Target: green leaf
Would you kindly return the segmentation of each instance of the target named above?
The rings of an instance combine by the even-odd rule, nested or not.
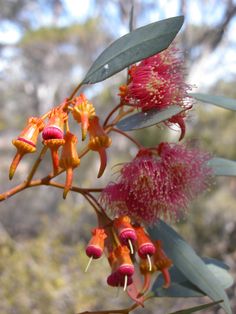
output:
[[[234,99],[228,98],[221,96],[210,95],[206,94],[198,93],[190,93],[190,97],[191,96],[197,100],[207,103],[213,104],[220,107],[231,110],[236,111],[236,100]]]
[[[221,300],[219,301],[213,302],[205,304],[198,306],[192,307],[187,309],[174,312],[170,313],[171,314],[188,314],[196,312],[213,306],[218,304],[224,301]]]
[[[212,168],[215,175],[218,176],[236,176],[236,161],[234,161],[222,158],[216,157],[214,157],[208,161],[208,165]]]
[[[83,80],[82,84],[96,83],[104,80],[122,70],[132,64],[162,51],[168,47],[173,40],[183,24],[184,19],[183,15],[155,22],[139,28],[123,36],[114,42],[106,49],[102,52],[94,62]]]
[[[177,232],[169,226],[163,221],[160,220],[157,225],[152,227],[148,228],[150,234],[153,239],[158,239],[162,241],[164,250],[169,258],[172,259],[173,263],[178,269],[191,283],[202,291],[214,301],[222,300],[225,302],[221,305],[228,314],[232,313],[229,302],[228,298],[223,288],[218,280],[208,268],[202,260]]]
[[[171,285],[168,289],[163,288],[164,280],[162,275],[159,275],[152,286],[152,290],[157,297],[181,297],[185,298],[192,297],[199,297],[207,295],[193,284],[185,277],[183,273],[181,273],[175,265],[170,269]],[[233,284],[234,280],[227,270],[229,269],[227,265],[220,261],[214,259],[208,258],[204,258],[202,259],[207,266],[209,270],[213,273],[220,283],[223,289],[229,288]]]
[[[121,120],[117,125],[117,127],[123,131],[128,131],[145,128],[155,125],[166,120],[179,113],[183,111],[183,108],[179,106],[173,105],[161,111],[156,109],[150,110],[147,112],[140,112],[125,118],[125,119]]]

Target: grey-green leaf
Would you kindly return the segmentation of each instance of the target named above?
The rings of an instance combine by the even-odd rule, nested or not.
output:
[[[184,274],[180,272],[176,266],[174,266],[170,269],[171,285],[168,289],[163,288],[164,280],[162,275],[159,275],[152,286],[152,290],[157,297],[181,297],[185,298],[192,297],[198,297],[205,296],[206,294],[189,281],[184,275]],[[233,277],[229,274],[228,270],[228,266],[222,262],[214,259],[208,258],[204,258],[202,259],[207,266],[209,270],[213,273],[220,283],[223,289],[229,288],[234,283]]]
[[[222,302],[222,300],[220,300],[218,301],[209,303],[198,306],[192,307],[187,309],[174,312],[170,313],[171,314],[189,314],[194,313],[199,311],[213,306],[218,304]]]
[[[208,165],[212,168],[215,175],[218,176],[236,176],[236,161],[226,159],[217,157],[214,157],[208,161]]]
[[[94,62],[83,80],[82,84],[86,84],[100,82],[117,73],[132,64],[166,49],[171,43],[182,26],[184,20],[184,16],[179,16],[170,18],[149,24],[139,28],[123,36],[115,41],[106,49],[102,52]]]
[[[208,268],[202,260],[177,232],[163,221],[160,220],[157,225],[152,227],[148,228],[150,234],[153,239],[160,239],[163,243],[163,247],[168,257],[171,258],[174,264],[178,269],[191,283],[202,291],[214,301],[222,300],[224,301],[221,305],[228,314],[232,314],[228,298],[223,288],[218,280]]]
[[[147,112],[140,112],[127,117],[119,122],[116,126],[123,131],[128,131],[145,128],[155,125],[166,120],[183,111],[182,107],[175,105],[173,105],[161,111],[156,109],[150,110]]]
[[[191,96],[197,100],[201,101],[205,103],[213,104],[220,107],[231,110],[236,111],[236,99],[233,99],[222,96],[211,95],[199,93],[191,93],[190,96]]]

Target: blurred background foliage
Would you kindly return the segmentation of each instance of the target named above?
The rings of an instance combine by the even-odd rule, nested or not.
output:
[[[25,156],[12,183],[8,182],[8,166],[15,152],[10,140],[15,137],[23,127],[28,116],[41,114],[65,98],[79,82],[97,55],[112,41],[128,31],[129,14],[132,1],[116,0],[71,1],[67,0],[0,0],[0,91],[1,95],[0,130],[0,144],[1,154],[0,173],[1,191],[5,191],[13,185],[23,180],[33,162],[33,156]],[[0,204],[0,313],[18,314],[59,313],[68,314],[95,309],[99,310],[114,307],[123,307],[131,302],[122,291],[117,298],[116,291],[106,286],[106,278],[110,271],[105,258],[93,263],[87,274],[83,273],[88,260],[83,250],[90,237],[90,231],[97,223],[88,203],[79,195],[71,193],[65,202],[61,199],[61,191],[46,187],[37,187],[14,196]],[[176,41],[183,51],[186,63],[187,81],[194,85],[194,91],[206,92],[236,98],[235,81],[236,76],[235,47],[236,3],[232,0],[168,0],[135,0],[134,23],[136,27],[161,19],[181,14],[186,15],[186,22]],[[228,263],[234,276],[236,272],[236,228],[235,201],[236,183],[235,178],[217,178],[211,190],[193,203],[185,220],[178,223],[177,227],[181,233],[201,255],[215,257]],[[198,146],[215,155],[236,160],[236,113],[196,102],[188,120],[186,143]],[[113,178],[111,168],[117,163],[130,160],[137,150],[126,139],[113,135],[113,147],[109,151],[109,163],[104,177],[98,181],[94,179],[99,163],[95,153],[91,153],[82,163],[75,176],[75,183],[81,187],[103,186]],[[117,95],[118,85],[125,80],[126,73],[124,72],[95,86],[87,86],[82,89],[94,103],[102,118],[118,101]],[[174,141],[178,140],[178,132],[163,126],[132,132],[145,146],[154,145],[163,140]],[[156,300],[147,303],[146,308],[135,312],[150,314],[158,312],[165,313],[193,305],[205,300]],[[51,167],[48,155],[40,168],[38,176],[48,173]],[[236,311],[236,285],[229,290],[234,314]],[[207,313],[221,313],[220,309],[201,311]],[[74,131],[78,133],[78,127],[74,125]]]

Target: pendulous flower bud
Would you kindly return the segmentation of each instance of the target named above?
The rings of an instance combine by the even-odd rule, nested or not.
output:
[[[117,261],[118,265],[117,270],[121,275],[126,276],[132,276],[134,273],[134,266],[131,260],[130,255],[130,250],[125,246],[119,246],[115,249],[115,253],[117,257]]]
[[[139,226],[135,226],[134,228],[136,232],[137,238],[137,246],[138,254],[141,258],[145,258],[148,256],[146,255],[152,256],[155,252],[156,250],[154,245],[144,230],[143,227]]]
[[[133,227],[132,227],[130,218],[127,216],[120,216],[122,217],[115,218],[114,221],[114,226],[118,234],[118,236],[122,244],[128,245],[130,246],[131,254],[133,254],[133,249],[132,242],[136,241],[137,238],[136,233]]]
[[[107,237],[107,236],[104,229],[96,228],[92,230],[92,235],[93,235],[86,249],[86,253],[88,257],[92,257],[93,259],[97,259],[101,257],[104,249],[104,242]]]

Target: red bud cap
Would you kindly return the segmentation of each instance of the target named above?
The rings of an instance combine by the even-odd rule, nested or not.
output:
[[[116,287],[121,287],[125,285],[125,276],[122,275],[117,272],[112,272],[107,278],[107,283],[109,286]],[[127,278],[127,286],[131,285],[133,282],[132,278],[133,277],[129,276]]]
[[[55,108],[50,112],[48,123],[43,130],[42,134],[43,140],[62,139],[63,139],[64,133],[63,128],[64,130],[64,124],[68,117],[67,113],[64,111],[62,106],[59,106]]]
[[[55,126],[48,126],[46,127],[45,127],[42,133],[42,136],[43,140],[56,139],[63,139],[64,134],[62,130],[59,127]]]
[[[155,252],[155,247],[150,241],[149,243],[145,243],[141,245],[138,249],[138,253],[141,258],[145,258],[148,256],[146,255],[152,256]]]
[[[129,241],[129,240],[134,241],[136,241],[137,238],[136,233],[131,224],[131,221],[129,217],[127,216],[122,216],[120,217],[115,219],[114,222],[114,226],[116,229],[118,233],[119,238],[122,243],[127,245]]]
[[[94,245],[88,245],[86,249],[86,253],[88,257],[94,257],[92,258],[97,259],[101,257],[103,252],[102,248],[98,246]]]

